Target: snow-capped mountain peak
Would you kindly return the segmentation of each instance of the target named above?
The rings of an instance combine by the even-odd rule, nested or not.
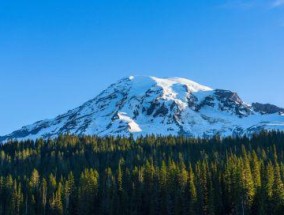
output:
[[[284,122],[283,109],[273,105],[267,104],[254,103],[250,105],[242,101],[238,94],[228,90],[214,89],[183,78],[164,78],[137,76],[132,76],[122,79],[110,86],[93,99],[88,101],[79,107],[69,111],[50,120],[40,121],[28,126],[25,126],[18,130],[6,136],[0,137],[0,142],[5,142],[10,139],[17,139],[22,140],[26,139],[47,138],[52,138],[65,133],[80,135],[96,135],[100,136],[113,135],[129,136],[131,134],[138,136],[151,134],[164,135],[181,135],[206,137],[218,134],[225,136],[232,135],[249,135],[264,129],[271,130],[275,129],[284,130]]]

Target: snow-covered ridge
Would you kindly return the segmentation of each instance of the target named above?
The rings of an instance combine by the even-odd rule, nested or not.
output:
[[[132,134],[136,136],[152,134],[163,135],[181,135],[205,137],[209,137],[218,134],[223,136],[234,135],[249,135],[262,130],[284,130],[284,109],[268,104],[253,103],[250,105],[242,101],[238,94],[228,90],[216,89],[201,85],[193,81],[182,78],[165,78],[133,76],[122,79],[110,86],[93,99],[88,101],[79,107],[60,115],[53,119],[40,121],[28,126],[25,126],[18,130],[6,136],[0,137],[0,142],[5,142],[10,139],[16,139],[20,140],[41,138],[53,138],[61,134],[67,133],[79,135],[96,135],[100,136],[113,135],[117,135],[128,136]]]

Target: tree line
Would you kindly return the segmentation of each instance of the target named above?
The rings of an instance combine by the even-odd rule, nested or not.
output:
[[[214,137],[210,139],[200,139],[184,137],[164,137],[150,136],[138,138],[108,137],[102,138],[91,136],[79,136],[63,135],[54,140],[18,141],[12,141],[0,146],[0,214],[9,214],[13,215],[22,214],[32,215],[43,214],[85,214],[154,214],[219,214],[284,214],[284,133],[278,132],[263,132],[250,138],[243,137],[227,138]]]

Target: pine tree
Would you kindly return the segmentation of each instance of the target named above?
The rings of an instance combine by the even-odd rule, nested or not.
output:
[[[65,184],[64,189],[65,206],[64,208],[66,212],[66,214],[70,214],[70,201],[71,203],[71,204],[75,202],[72,202],[71,196],[73,196],[75,191],[75,185],[74,176],[72,172],[71,171],[68,175],[67,180]],[[70,200],[71,198],[71,202]]]
[[[46,214],[46,210],[47,198],[47,182],[45,178],[43,178],[41,182],[41,186],[40,190],[41,200],[42,208],[41,213],[44,215]]]
[[[98,185],[99,175],[97,171],[92,169],[85,169],[80,178],[79,195],[79,213],[82,214],[91,214],[95,213],[96,204],[97,204]]]
[[[195,182],[195,175],[193,171],[192,167],[190,164],[189,171],[189,180],[188,178],[189,184],[189,205],[190,205],[189,209],[190,214],[196,214],[196,209],[195,211],[197,199],[197,194]]]
[[[284,211],[284,186],[281,178],[280,169],[278,162],[276,161],[275,167],[274,170],[274,183],[272,189],[272,195],[273,203],[275,214],[278,214]]]
[[[10,203],[14,206],[13,213],[13,214],[17,215],[21,214],[23,203],[23,194],[21,189],[21,185],[16,182],[16,181],[15,179],[13,185],[13,189],[12,198],[11,196],[12,202]]]
[[[251,169],[249,159],[245,150],[243,151],[244,155],[243,163],[242,176],[242,209],[243,213],[249,212],[249,210],[253,202],[253,201],[255,194],[255,187]]]

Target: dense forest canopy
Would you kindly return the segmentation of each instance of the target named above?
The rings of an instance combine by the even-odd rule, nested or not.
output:
[[[284,133],[276,132],[264,132],[249,138],[225,138],[215,137],[211,139],[195,139],[183,137],[159,137],[151,136],[135,139],[131,138],[107,137],[103,138],[88,136],[81,137],[66,135],[53,140],[43,140],[18,142],[13,141],[0,146],[0,214],[104,214],[205,214],[284,214]]]

